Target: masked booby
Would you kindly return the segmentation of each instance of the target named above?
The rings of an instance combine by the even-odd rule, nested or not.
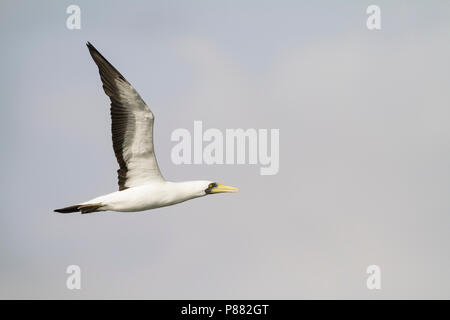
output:
[[[153,139],[153,133],[154,115],[138,93],[117,69],[104,58],[92,44],[88,42],[87,46],[94,61],[98,67],[104,91],[111,101],[111,106],[110,110],[112,122],[111,128],[114,153],[119,164],[118,177],[119,191],[100,196],[88,201],[76,205],[54,210],[55,212],[64,213],[78,212],[87,213],[103,211],[136,212],[172,205],[210,194],[229,192],[237,192],[239,189],[211,181],[201,180],[202,181],[169,182],[164,179],[159,169],[154,150]]]

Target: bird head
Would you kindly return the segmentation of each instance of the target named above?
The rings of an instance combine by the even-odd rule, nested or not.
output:
[[[187,199],[190,199],[205,196],[210,194],[221,193],[231,193],[238,192],[237,188],[232,187],[217,183],[218,182],[206,181],[202,180],[200,181],[189,181],[185,182],[177,183],[177,187],[180,193],[185,195]]]
[[[237,188],[218,183],[214,182],[209,182],[208,180],[206,188],[204,190],[205,194],[225,193],[234,193],[239,191]]]

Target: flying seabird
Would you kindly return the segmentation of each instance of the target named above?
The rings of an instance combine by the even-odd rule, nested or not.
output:
[[[167,206],[210,194],[228,192],[237,192],[239,189],[210,181],[169,182],[164,179],[159,169],[154,150],[153,133],[154,116],[139,94],[114,66],[103,57],[92,44],[88,42],[87,46],[94,61],[98,67],[104,90],[111,101],[111,114],[112,124],[111,128],[114,152],[119,165],[118,176],[119,191],[97,197],[91,200],[76,205],[54,210],[55,212],[66,213],[76,212],[87,213],[103,211],[135,212]]]

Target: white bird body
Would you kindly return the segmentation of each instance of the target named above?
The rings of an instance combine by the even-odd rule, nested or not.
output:
[[[132,212],[141,211],[168,206],[206,195],[204,186],[212,182],[204,181],[198,181],[176,182],[162,181],[134,187],[100,196],[81,204],[86,205],[99,203],[104,204],[96,210],[99,211],[107,211],[105,210],[124,212]]]
[[[172,205],[209,194],[225,192],[238,192],[235,188],[209,181],[203,181],[169,182],[164,179],[159,169],[154,150],[153,139],[153,131],[154,115],[131,84],[88,42],[87,46],[94,61],[98,67],[104,90],[111,101],[112,136],[114,152],[119,165],[118,176],[119,191],[97,197],[87,202],[55,210],[56,212],[65,213],[77,212],[86,213],[109,210],[123,212],[131,212],[140,211]]]

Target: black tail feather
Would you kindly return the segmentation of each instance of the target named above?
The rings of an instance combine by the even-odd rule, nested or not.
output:
[[[73,205],[75,206],[64,207],[66,208],[55,209],[54,212],[65,213],[79,212],[81,210],[79,209],[80,205]]]
[[[101,203],[94,203],[96,204],[92,204],[76,205],[58,209],[55,209],[54,212],[65,213],[81,212],[82,214],[96,212],[99,208],[103,206],[103,204]]]

